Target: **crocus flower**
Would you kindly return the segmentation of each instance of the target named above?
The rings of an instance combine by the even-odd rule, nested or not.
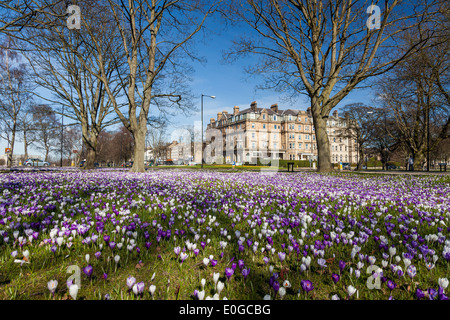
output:
[[[126,282],[129,290],[131,290],[134,285],[136,282],[136,278],[135,278],[131,276],[128,277]]]
[[[83,272],[89,277],[91,277],[93,272],[93,267],[90,265],[86,266],[84,269],[83,267]]]
[[[49,290],[53,296],[53,294],[54,294],[58,284],[58,281],[56,280],[53,280],[49,281],[47,285]]]
[[[416,292],[416,296],[419,300],[425,297],[425,294],[421,289],[417,288]]]
[[[246,279],[250,272],[250,269],[244,268],[242,271],[242,275],[244,276],[244,280]]]
[[[340,280],[340,276],[337,274],[333,273],[331,277],[332,277],[332,279],[335,284]]]
[[[397,286],[394,281],[390,280],[388,280],[387,283],[388,288],[391,290],[393,290]]]
[[[220,281],[218,281],[217,286],[217,292],[220,296],[220,294],[224,287],[224,283]]]
[[[417,271],[415,266],[413,265],[409,265],[407,269],[407,272],[408,276],[412,279],[416,275]]]
[[[156,290],[156,286],[154,285],[150,285],[149,290],[149,291],[153,298],[154,294],[155,290]]]
[[[230,268],[226,268],[225,270],[225,274],[228,280],[230,280],[230,279],[234,272],[234,269]]]
[[[438,280],[439,286],[443,288],[444,290],[448,287],[449,283],[449,280],[446,278],[439,278]]]
[[[69,294],[75,301],[76,299],[79,288],[78,285],[74,284],[70,286],[69,290]]]
[[[301,280],[300,284],[301,284],[302,289],[306,292],[309,292],[313,290],[314,288],[314,287],[311,281],[309,280]]]
[[[351,285],[350,284],[347,288],[347,291],[350,298],[357,290],[356,289],[356,288]]]

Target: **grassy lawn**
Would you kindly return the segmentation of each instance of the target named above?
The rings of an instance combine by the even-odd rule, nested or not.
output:
[[[343,172],[321,175],[309,172],[259,174],[260,167],[236,167],[233,172],[230,166],[205,166],[206,170],[200,172],[199,167],[154,167],[142,174],[99,170],[66,172],[3,173],[0,177],[0,299],[70,299],[67,281],[72,274],[67,272],[69,265],[80,269],[80,281],[77,299],[105,299],[106,293],[113,300],[130,299],[181,300],[196,299],[193,292],[204,290],[204,296],[212,297],[218,292],[213,279],[216,272],[224,287],[218,298],[237,299],[263,299],[267,294],[272,299],[330,299],[337,296],[341,299],[417,299],[417,288],[435,299],[447,297],[442,293],[436,293],[449,275],[450,243],[449,233],[450,183],[448,177],[434,176],[412,177],[358,174]],[[380,289],[369,289],[367,285],[372,263],[384,272],[370,279],[380,279]],[[136,294],[126,285],[131,276],[144,284],[143,294]],[[314,288],[308,292],[302,286],[303,280],[310,280]],[[58,281],[54,295],[49,291],[48,284],[52,280]],[[349,285],[359,290],[350,296]],[[148,291],[152,284],[156,288],[153,295]],[[87,265],[92,267],[92,273],[85,273]]]

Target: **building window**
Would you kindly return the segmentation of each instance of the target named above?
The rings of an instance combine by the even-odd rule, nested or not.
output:
[[[266,129],[266,124],[263,124],[263,129]]]
[[[301,140],[301,134],[299,134],[298,139]]]
[[[274,134],[273,136],[275,141],[277,138],[277,134]]]
[[[340,151],[342,151],[342,144],[340,147]]]
[[[262,118],[263,118],[264,121],[266,119],[266,115],[264,113]]]
[[[255,127],[255,123],[252,123],[252,127],[254,130]]]
[[[305,139],[308,140],[309,140],[309,135],[307,135],[309,134],[305,135]]]
[[[256,147],[255,143],[253,141],[252,145],[252,149],[255,149]]]
[[[298,143],[298,148],[301,149],[302,145],[302,143]]]
[[[301,129],[301,125],[298,125],[298,129],[300,132]]]
[[[252,133],[252,138],[255,138],[255,133]]]
[[[276,115],[274,115],[273,118],[274,121],[278,120],[277,119]]]
[[[305,144],[305,149],[308,149],[308,144]]]
[[[274,125],[274,129],[277,129],[277,125]]]

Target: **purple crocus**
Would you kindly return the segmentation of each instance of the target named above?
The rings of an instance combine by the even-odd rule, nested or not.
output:
[[[281,262],[283,262],[285,260],[286,254],[287,253],[282,252],[278,252],[278,256]]]
[[[337,274],[333,273],[331,277],[333,281],[335,284],[340,280],[340,276]]]
[[[345,268],[346,264],[344,261],[340,260],[339,263],[339,267],[341,274]]]
[[[99,251],[94,254],[97,259],[99,259],[101,255],[101,252]]]
[[[301,280],[300,284],[301,284],[302,289],[306,292],[309,292],[313,290],[314,288],[314,287],[311,281],[309,280]]]
[[[225,270],[225,274],[228,280],[230,280],[231,277],[234,273],[234,269],[230,268],[226,268]]]
[[[245,265],[244,260],[240,259],[239,261],[238,259],[238,265],[240,270],[242,270],[242,269]]]
[[[388,288],[391,290],[393,290],[397,286],[394,281],[390,280],[388,280],[387,283]]]
[[[272,285],[272,287],[276,294],[279,290],[280,286],[278,281],[274,281]]]
[[[104,241],[108,243],[110,239],[110,236],[108,235],[104,235],[103,240],[104,238]]]
[[[90,265],[87,266],[83,268],[83,272],[89,277],[91,277],[93,272],[93,267]]]
[[[426,291],[428,292],[428,296],[430,300],[434,300],[438,297],[438,293],[434,288],[430,288]]]
[[[243,268],[241,272],[244,277],[244,281],[246,279],[250,272],[250,269],[248,268]]]

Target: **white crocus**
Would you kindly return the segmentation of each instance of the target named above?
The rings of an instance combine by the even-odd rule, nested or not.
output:
[[[224,283],[220,281],[218,281],[217,286],[217,292],[220,296],[220,294],[224,287]]]
[[[446,278],[439,278],[438,282],[440,287],[441,287],[445,290],[448,286],[449,284],[449,280]]]
[[[71,297],[75,300],[76,300],[77,294],[79,289],[78,285],[74,284],[72,284],[69,289],[69,293]]]

